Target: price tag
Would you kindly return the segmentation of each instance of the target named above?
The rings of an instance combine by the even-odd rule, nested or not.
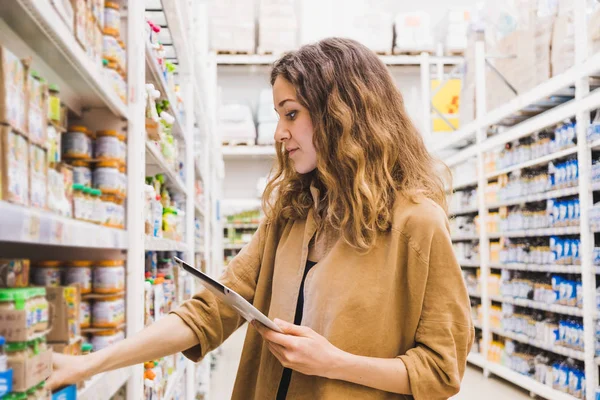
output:
[[[26,214],[23,220],[22,240],[26,242],[38,242],[40,238],[41,224],[41,218],[37,213],[31,212]]]
[[[64,231],[65,231],[63,222],[61,221],[56,220],[51,223],[50,237],[49,239],[50,243],[59,244],[65,244],[64,239]]]

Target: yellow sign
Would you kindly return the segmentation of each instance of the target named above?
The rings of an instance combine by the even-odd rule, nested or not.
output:
[[[431,92],[435,94],[432,99],[432,106],[438,109],[447,120],[447,122],[439,116],[436,112],[432,110],[433,132],[439,132],[452,131],[453,127],[458,130],[460,124],[459,119],[460,95],[462,84],[461,79],[451,79],[445,82],[441,89],[435,93],[440,84],[440,81],[436,79],[431,79]]]

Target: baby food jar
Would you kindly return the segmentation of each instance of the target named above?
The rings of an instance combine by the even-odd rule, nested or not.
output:
[[[119,260],[108,260],[104,261],[100,261],[97,265],[94,266],[93,273],[93,289],[94,293],[105,294],[109,294],[122,292],[125,287],[125,271],[124,262]]]
[[[5,344],[5,350],[7,357],[7,362],[9,369],[15,364],[21,364],[30,358],[30,354],[28,346],[26,342],[11,342]]]
[[[116,216],[115,211],[116,213],[115,206],[116,208],[115,200],[115,196],[111,194],[102,194],[101,199],[103,203],[104,209],[105,210],[104,215],[105,218],[103,224],[110,227],[116,227]]]
[[[99,351],[124,339],[125,338],[123,330],[107,330],[94,333],[91,339],[91,343],[95,352]]]
[[[116,35],[114,36],[119,36],[120,32],[120,8],[119,4],[115,2],[110,2],[105,2],[104,17],[104,31]]]
[[[91,325],[91,306],[90,302],[85,300],[81,300],[80,305],[80,325],[81,329],[85,329],[90,327]]]
[[[85,186],[91,186],[92,182],[92,172],[90,162],[83,160],[76,160],[69,163],[72,167],[73,171],[73,180],[74,184],[79,184]]]
[[[125,210],[124,203],[125,199],[122,197],[115,197],[115,217],[116,227],[120,229],[124,229],[125,227]]]
[[[96,166],[93,172],[93,180],[94,188],[99,189],[104,193],[108,193],[115,194],[119,192],[120,181],[119,170],[119,163],[116,161],[101,161]]]
[[[26,314],[26,323],[27,335],[33,335],[35,332],[37,321],[37,310],[35,305],[32,300],[32,296],[29,288],[17,288],[13,289],[0,289],[0,309],[11,310],[15,310],[19,311],[24,310]]]
[[[126,52],[126,47],[125,43],[121,40],[118,40],[119,46],[120,46],[119,51],[118,59],[117,60],[119,65],[122,70],[126,70],[126,59],[127,61]]]
[[[121,160],[122,164],[124,164],[127,156],[127,152],[126,135],[119,133],[117,137],[119,141],[119,160]]]
[[[126,168],[125,164],[121,164],[119,167],[119,171],[120,185],[119,192],[121,196],[125,196],[127,191],[127,181]]]
[[[35,263],[33,266],[31,275],[32,281],[34,285],[46,287],[57,287],[61,285],[61,263],[58,261],[44,261]]]
[[[116,295],[100,299],[95,301],[92,307],[92,326],[95,328],[116,328],[124,322],[125,304],[123,295]]]
[[[92,263],[89,261],[73,261],[66,263],[64,275],[64,283],[68,286],[76,284],[80,286],[82,294],[86,294],[92,292]]]
[[[64,158],[71,159],[90,159],[92,156],[92,132],[83,126],[71,126],[66,133],[62,134],[62,154]]]
[[[95,158],[101,160],[122,160],[121,150],[121,146],[119,138],[119,135],[116,130],[105,130],[96,132],[95,154]]]
[[[117,36],[113,31],[109,29],[105,29],[103,36],[103,55],[104,59],[111,61],[118,61],[121,48],[118,41]]]

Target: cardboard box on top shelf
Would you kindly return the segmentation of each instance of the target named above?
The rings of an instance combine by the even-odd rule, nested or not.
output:
[[[65,286],[61,287],[46,287],[47,292],[46,297],[53,311],[51,317],[51,329],[46,338],[48,343],[68,345],[74,339],[81,335],[79,316],[81,297],[81,293],[78,286]]]
[[[389,12],[374,10],[365,12],[353,17],[350,37],[360,42],[378,54],[391,55],[393,48],[394,36],[393,17]]]
[[[38,72],[30,68],[31,61],[28,59],[22,61],[26,68],[26,75],[25,82],[26,88],[25,92],[26,98],[26,122],[29,141],[43,147],[47,146],[48,137],[47,133],[48,117],[48,87],[42,80]]]
[[[52,369],[52,350],[45,350],[31,357],[20,359],[11,358],[8,362],[8,367],[13,369],[13,391],[18,392],[24,392],[37,385],[42,382],[50,376]]]
[[[74,14],[73,25],[73,30],[76,38],[79,43],[86,52],[89,45],[88,41],[87,26],[88,7],[85,0],[70,0],[73,10]]]
[[[20,59],[4,46],[0,47],[0,124],[7,124],[11,126],[22,134],[26,136],[26,124],[25,67]]]
[[[255,6],[254,2],[245,0],[210,0],[208,8],[211,34],[210,43],[211,50],[226,52],[251,54],[255,52],[256,40]]]
[[[396,15],[394,22],[395,41],[394,42],[394,54],[407,52],[414,53],[423,51],[430,52],[434,52],[434,34],[431,23],[431,18],[429,13],[422,11],[400,13]]]
[[[0,259],[0,288],[21,288],[29,286],[30,263],[29,259]]]
[[[560,15],[556,18],[552,34],[552,43],[551,58],[552,76],[560,75],[574,65],[575,61],[575,48],[574,25],[574,18],[573,14],[568,14],[564,15]]]
[[[29,143],[26,137],[7,126],[2,126],[0,129],[0,151],[1,177],[2,189],[0,198],[17,204],[25,205],[29,205]]]

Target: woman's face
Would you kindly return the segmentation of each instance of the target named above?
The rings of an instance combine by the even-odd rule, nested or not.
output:
[[[275,141],[283,143],[285,150],[294,164],[295,170],[301,174],[306,174],[314,170],[317,166],[317,155],[316,150],[313,144],[313,126],[309,111],[298,102],[294,86],[288,81],[281,77],[277,77],[273,86],[273,98],[276,111],[279,117],[277,128],[275,134]]]

